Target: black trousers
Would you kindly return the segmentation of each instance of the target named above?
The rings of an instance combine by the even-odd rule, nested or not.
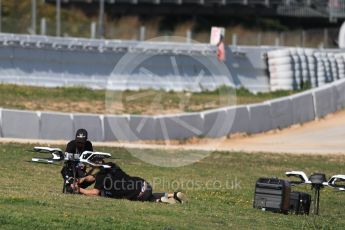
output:
[[[144,191],[140,193],[137,200],[140,201],[147,201],[154,202],[158,199],[165,196],[166,193],[153,193],[153,190],[151,185],[147,182],[146,183],[146,187]]]

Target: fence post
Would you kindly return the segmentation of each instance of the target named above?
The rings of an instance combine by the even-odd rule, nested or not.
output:
[[[0,34],[2,31],[2,0],[0,0]]]
[[[276,36],[275,39],[275,46],[280,46],[280,40],[279,36]]]
[[[57,37],[61,36],[61,0],[56,0],[56,35]]]
[[[237,46],[237,34],[235,33],[233,34],[232,35],[232,46]]]
[[[32,0],[32,10],[31,25],[31,34],[36,34],[36,0]]]
[[[302,30],[301,33],[301,38],[300,43],[301,41],[301,47],[305,47],[306,40],[305,42],[306,38],[306,35],[305,30]]]
[[[40,34],[42,35],[46,35],[46,19],[45,18],[41,18],[40,29]]]
[[[99,0],[99,16],[98,35],[100,39],[104,38],[104,8],[105,10],[104,5],[105,4],[104,0]]]
[[[283,46],[285,42],[284,39],[284,34],[282,31],[279,35],[279,45]]]
[[[328,48],[328,30],[326,27],[324,30],[324,48]]]
[[[90,38],[95,39],[96,37],[96,22],[91,22],[90,29]]]
[[[144,41],[146,36],[146,27],[144,26],[140,26],[139,37],[139,39],[140,41]]]
[[[186,39],[187,43],[191,43],[192,39],[192,33],[191,29],[188,29],[186,32]]]

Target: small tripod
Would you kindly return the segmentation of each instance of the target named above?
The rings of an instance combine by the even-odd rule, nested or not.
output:
[[[315,215],[319,215],[320,199],[320,191],[324,186],[321,184],[312,184],[312,189],[314,189],[314,193],[313,206],[313,212]]]
[[[324,189],[324,185],[328,185],[325,174],[319,173],[315,173],[310,176],[309,180],[313,189],[315,190],[314,194],[313,211],[314,215],[319,215],[320,199],[320,191],[323,187]]]

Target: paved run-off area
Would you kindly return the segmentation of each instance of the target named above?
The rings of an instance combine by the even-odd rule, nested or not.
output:
[[[218,150],[230,150],[250,152],[258,152],[285,153],[314,153],[321,154],[334,153],[345,154],[345,111],[342,111],[335,114],[329,115],[328,117],[302,125],[299,125],[278,131],[274,131],[262,134],[255,135],[247,137],[230,138],[223,142],[218,148]]]

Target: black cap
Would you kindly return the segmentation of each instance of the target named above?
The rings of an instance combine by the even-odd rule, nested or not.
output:
[[[84,129],[78,129],[76,133],[76,136],[75,141],[78,142],[85,143],[87,141],[88,135],[87,131]]]

